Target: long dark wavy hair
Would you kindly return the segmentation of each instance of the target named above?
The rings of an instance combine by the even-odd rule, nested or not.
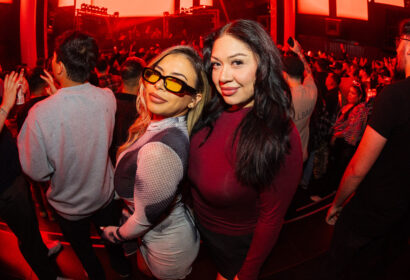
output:
[[[239,136],[236,153],[235,174],[240,183],[254,188],[259,191],[271,185],[276,174],[284,161],[285,155],[290,149],[289,135],[292,125],[291,118],[292,110],[290,89],[282,75],[282,63],[280,53],[263,27],[256,22],[249,20],[238,20],[230,23],[210,34],[205,40],[203,52],[205,68],[208,75],[208,79],[212,81],[212,67],[210,59],[214,42],[223,35],[229,35],[243,42],[250,48],[257,58],[258,64],[254,89],[254,104],[236,130],[232,145]],[[229,108],[212,83],[213,96],[193,130],[193,134],[204,128],[210,128],[208,133],[201,145],[203,145],[212,133],[215,122],[224,110]]]

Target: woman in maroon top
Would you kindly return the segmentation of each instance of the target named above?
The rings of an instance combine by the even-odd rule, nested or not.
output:
[[[194,128],[191,144],[188,175],[192,185],[193,205],[202,239],[209,250],[218,270],[217,279],[235,279],[246,280],[257,279],[261,265],[265,261],[276,241],[283,223],[285,213],[293,196],[300,178],[302,167],[302,153],[299,135],[291,119],[291,97],[289,88],[282,76],[282,66],[280,54],[267,33],[258,23],[248,20],[239,20],[228,24],[210,35],[206,40],[203,52],[205,65],[209,76],[213,82],[214,95],[209,105],[205,108],[200,120]]]

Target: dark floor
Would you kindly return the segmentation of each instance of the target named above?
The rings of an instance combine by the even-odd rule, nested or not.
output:
[[[333,194],[316,203],[312,203],[309,199],[309,194],[303,190],[299,190],[296,195],[277,243],[260,274],[260,280],[287,280],[291,279],[306,280],[314,280],[320,268],[330,241],[333,228],[324,222],[328,205],[333,198]],[[5,223],[0,223],[0,279],[37,279],[19,252],[16,239]],[[56,223],[39,217],[40,230],[46,244],[55,240],[61,241],[65,247],[55,260],[63,276],[78,280],[87,279],[77,258],[69,245],[64,239]],[[200,254],[194,264],[192,273],[185,279],[189,280],[211,280],[215,279],[216,270],[209,258],[205,249],[201,248]],[[395,280],[410,279],[410,248],[403,257],[392,267],[389,279]],[[93,234],[94,247],[106,271],[107,279],[122,279],[111,268],[101,240],[97,235]],[[128,279],[137,279],[144,280],[149,278],[144,277],[134,268],[133,275]],[[136,263],[134,258],[130,258],[131,263]]]

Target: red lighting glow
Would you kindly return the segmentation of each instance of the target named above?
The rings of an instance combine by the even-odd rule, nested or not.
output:
[[[405,3],[404,2],[406,1],[402,0],[374,0],[375,3],[385,4],[397,6],[401,7],[405,7]]]
[[[368,20],[368,1],[366,0],[337,0],[336,3],[336,13],[337,17],[351,18],[355,19],[364,20]]]
[[[74,6],[74,0],[59,0],[58,3],[58,7],[73,6]]]
[[[320,15],[329,16],[329,0],[299,0],[298,3],[298,13],[307,14]]]
[[[163,12],[173,13],[174,9],[174,0],[150,0],[148,5],[146,1],[133,1],[131,6],[129,0],[115,0],[117,1],[109,0],[76,0],[75,3],[77,9],[80,9],[82,4],[94,5],[95,6],[107,8],[108,14],[113,14],[118,11],[120,17],[134,17],[141,16],[146,17],[159,16],[163,16]],[[59,6],[74,6],[74,0],[59,0]]]
[[[8,3],[10,4],[14,1],[12,0],[0,0],[0,3]]]

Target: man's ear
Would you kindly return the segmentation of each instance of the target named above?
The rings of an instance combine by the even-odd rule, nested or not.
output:
[[[55,72],[57,73],[54,73],[58,76],[60,76],[64,73],[62,72],[66,72],[66,70],[64,64],[63,65],[62,61],[58,61],[60,62],[56,62],[55,65]]]

